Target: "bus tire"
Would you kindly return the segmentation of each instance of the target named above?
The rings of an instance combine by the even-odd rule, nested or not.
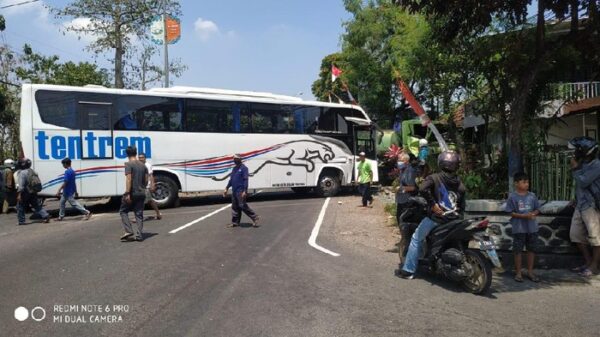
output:
[[[166,175],[162,174],[155,174],[154,177],[155,181],[156,191],[152,193],[152,197],[155,202],[159,208],[170,208],[176,206],[178,203],[178,197],[179,189],[177,183],[170,177]]]
[[[328,170],[321,173],[319,178],[318,183],[315,190],[319,196],[324,197],[328,197],[335,196],[339,192],[341,188],[341,184],[339,175],[334,171]]]

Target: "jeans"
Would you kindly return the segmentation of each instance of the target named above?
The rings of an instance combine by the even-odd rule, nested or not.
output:
[[[26,222],[25,214],[29,207],[34,208],[35,212],[39,214],[41,218],[45,219],[49,217],[49,215],[45,209],[43,209],[39,202],[36,194],[32,194],[25,192],[21,192],[21,201],[17,203],[17,211],[18,223],[22,224]]]
[[[367,207],[367,203],[373,201],[373,198],[371,194],[370,182],[368,183],[363,183],[359,184],[359,191],[362,196],[362,205]]]
[[[427,235],[439,224],[427,217],[422,220],[422,221],[417,228],[412,237],[409,246],[408,252],[402,269],[407,272],[415,273],[417,269],[418,263],[421,253],[422,243],[426,240]]]
[[[241,195],[242,192],[232,192],[232,224],[240,224],[242,212],[243,212],[255,222],[257,215],[248,205],[246,201]]]
[[[139,240],[143,240],[143,213],[145,197],[138,198],[132,198],[130,203],[127,203],[123,197],[119,212],[122,220],[122,225],[125,231],[125,232],[134,234],[135,239]],[[128,216],[130,211],[133,211],[135,215],[136,221],[136,230],[132,229],[132,225]]]
[[[71,206],[74,207],[80,212],[85,215],[87,215],[88,211],[75,200],[74,195],[69,196],[65,196],[65,194],[61,195],[60,203],[59,218],[63,218],[65,215],[66,202],[68,201]]]

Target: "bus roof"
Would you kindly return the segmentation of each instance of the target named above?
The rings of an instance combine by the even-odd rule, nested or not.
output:
[[[372,121],[361,107],[357,105],[314,101],[305,101],[298,97],[274,94],[265,92],[241,91],[221,89],[181,86],[177,86],[169,88],[155,88],[144,91],[140,90],[121,89],[109,88],[96,85],[74,86],[43,84],[22,84],[24,90],[29,86],[35,90],[41,89],[65,91],[73,91],[121,94],[129,94],[155,96],[165,96],[185,98],[195,98],[212,100],[233,101],[239,101],[259,103],[271,103],[301,105],[337,108],[346,108],[358,110],[362,113],[367,121]]]

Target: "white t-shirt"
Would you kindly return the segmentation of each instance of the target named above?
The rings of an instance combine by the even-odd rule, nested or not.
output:
[[[153,173],[152,165],[147,161],[146,161],[145,165],[148,171],[148,174],[150,179],[148,179],[147,188],[151,188],[151,177]]]

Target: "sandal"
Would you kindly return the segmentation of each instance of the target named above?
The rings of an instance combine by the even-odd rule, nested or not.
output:
[[[534,275],[529,275],[528,273],[527,278],[531,281],[536,283],[540,282],[540,280],[538,276]]]
[[[581,265],[583,266],[579,266],[571,269],[572,272],[579,273],[583,272],[583,271],[588,268],[587,267],[586,265]]]
[[[523,282],[523,279],[521,275],[516,275],[514,278],[515,281],[521,283]]]
[[[589,268],[585,268],[584,270],[579,273],[579,275],[583,277],[588,278],[593,276],[593,272]]]

